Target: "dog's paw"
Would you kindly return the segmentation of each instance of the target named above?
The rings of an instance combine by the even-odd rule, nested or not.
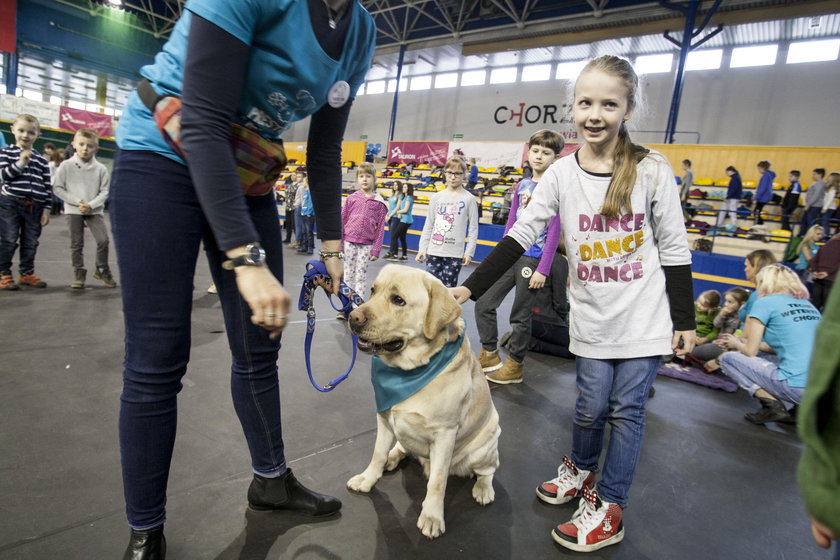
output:
[[[377,479],[371,478],[366,476],[364,472],[351,478],[346,484],[347,488],[353,491],[363,493],[369,493],[377,481]]]
[[[482,506],[487,505],[493,502],[495,498],[495,492],[492,485],[492,478],[489,483],[479,478],[474,485],[472,491],[472,495],[476,502]]]
[[[389,472],[397,468],[399,464],[407,455],[405,450],[398,442],[389,452],[385,467],[385,470]]]
[[[437,538],[445,532],[445,522],[442,514],[430,514],[424,507],[424,509],[418,519],[417,526],[419,528],[423,535],[430,539]]]

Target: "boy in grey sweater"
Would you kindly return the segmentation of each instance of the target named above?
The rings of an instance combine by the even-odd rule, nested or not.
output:
[[[74,271],[74,279],[70,286],[74,289],[83,289],[85,285],[86,272],[83,255],[84,241],[84,225],[88,226],[97,244],[96,267],[93,277],[110,288],[116,287],[108,262],[109,240],[104,218],[104,206],[108,196],[110,180],[107,168],[96,160],[95,154],[99,146],[99,135],[92,129],[84,128],[76,131],[72,144],[76,154],[61,164],[56,173],[53,190],[56,195],[65,201],[65,212],[68,218],[71,242],[71,258]]]

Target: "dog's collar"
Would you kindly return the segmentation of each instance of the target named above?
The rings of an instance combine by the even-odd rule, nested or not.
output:
[[[409,370],[402,369],[385,364],[377,354],[372,357],[372,382],[376,402],[377,412],[382,412],[405,400],[422,389],[433,379],[450,363],[457,353],[463,342],[465,335],[463,331],[457,339],[444,345],[430,360],[428,364]]]

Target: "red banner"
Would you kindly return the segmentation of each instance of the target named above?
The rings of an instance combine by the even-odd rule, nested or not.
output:
[[[388,163],[427,163],[430,165],[441,165],[445,164],[448,153],[449,142],[389,142],[387,159]]]
[[[94,130],[101,136],[112,136],[112,117],[109,115],[70,108],[63,105],[60,109],[59,122],[59,128],[70,131],[76,131],[82,128],[90,128]]]
[[[16,0],[0,0],[0,51],[12,53],[16,53]]]

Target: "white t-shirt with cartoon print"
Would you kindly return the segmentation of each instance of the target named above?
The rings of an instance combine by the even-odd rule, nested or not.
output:
[[[476,198],[470,193],[462,188],[456,191],[447,188],[432,195],[429,203],[428,212],[419,245],[419,251],[432,256],[461,258],[465,256],[472,257],[475,253],[478,231],[478,212]]]

